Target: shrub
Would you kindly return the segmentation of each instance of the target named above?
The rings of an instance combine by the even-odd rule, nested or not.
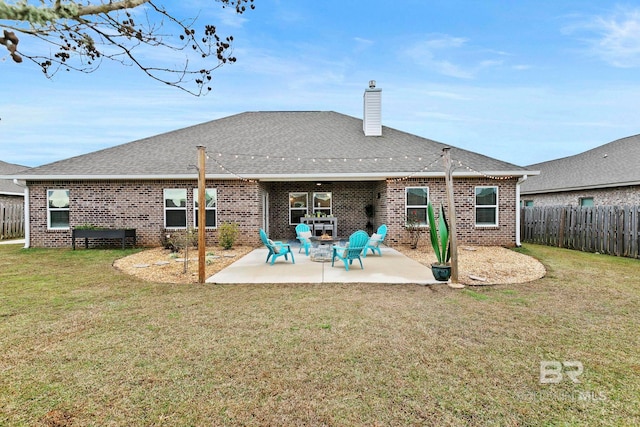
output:
[[[422,225],[414,210],[410,215],[406,217],[405,222],[405,227],[408,232],[410,236],[410,247],[413,249],[417,249],[420,237],[425,231],[425,229]]]
[[[239,231],[239,225],[236,223],[231,223],[225,222],[220,225],[219,230],[219,242],[220,246],[226,250],[231,249],[238,235]]]
[[[174,253],[192,246],[197,246],[197,242],[198,238],[196,229],[190,228],[186,230],[176,230],[166,231],[162,237],[162,245],[165,249],[169,249]]]

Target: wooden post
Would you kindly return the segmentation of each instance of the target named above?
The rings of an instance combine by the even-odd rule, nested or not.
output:
[[[445,147],[443,150],[443,155],[445,174],[445,182],[448,208],[450,244],[451,248],[451,286],[457,288],[459,287],[457,246],[457,233],[456,216],[454,198],[454,190],[452,172],[452,168],[450,152],[450,147]]]
[[[206,279],[205,276],[206,252],[206,218],[205,199],[206,187],[205,162],[206,154],[204,146],[197,146],[199,158],[198,173],[198,271],[199,283],[204,283]]]
[[[560,209],[559,227],[558,238],[557,246],[561,248],[564,247],[565,224],[567,212],[565,208]]]

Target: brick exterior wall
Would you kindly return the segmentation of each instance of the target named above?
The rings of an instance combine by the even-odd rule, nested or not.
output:
[[[523,201],[532,200],[535,206],[579,206],[580,199],[589,197],[593,198],[594,206],[605,206],[612,205],[616,206],[629,205],[640,205],[640,186],[628,186],[605,189],[596,189],[565,192],[525,195],[520,196]]]
[[[47,189],[70,189],[70,227],[87,224],[112,228],[136,228],[138,244],[144,246],[159,246],[164,233],[164,221],[163,190],[170,188],[187,188],[187,224],[193,226],[194,211],[193,206],[193,189],[197,187],[197,181],[152,181],[142,180],[138,181],[69,181],[59,182],[35,181],[29,183],[30,223],[30,247],[71,247],[71,230],[47,230]],[[219,181],[207,180],[206,188],[216,188],[218,201],[217,212],[217,226],[224,222],[238,222],[240,232],[236,243],[242,244],[257,245],[259,241],[257,230],[261,225],[262,206],[259,185],[255,183],[231,180]],[[218,241],[218,229],[206,229],[207,245],[216,245]]]
[[[411,179],[399,181],[390,180],[386,181],[338,182],[323,185],[319,190],[315,183],[295,182],[271,183],[264,189],[270,193],[270,235],[283,240],[295,238],[295,225],[289,225],[289,192],[308,192],[310,202],[314,191],[331,191],[333,200],[333,213],[338,219],[338,234],[345,237],[357,230],[364,229],[367,221],[363,208],[368,204],[373,204],[375,208],[374,229],[383,223],[388,225],[387,244],[408,243],[410,238],[405,228],[405,187],[424,186],[429,187],[431,201],[436,208],[441,202],[447,208],[444,179]],[[458,241],[463,244],[481,245],[514,246],[516,229],[515,224],[515,193],[516,179],[504,180],[474,179],[455,179],[454,192],[456,199]],[[476,227],[475,222],[475,186],[498,186],[498,227]]]
[[[367,219],[364,208],[368,204],[375,205],[374,229],[384,223],[389,227],[387,238],[388,244],[407,243],[410,237],[404,227],[405,215],[405,186],[428,186],[433,204],[438,207],[441,202],[446,206],[444,179],[410,179],[401,181],[369,181],[324,183],[320,187],[313,182],[252,182],[232,180],[207,181],[206,188],[217,188],[217,215],[218,225],[224,222],[236,222],[241,226],[237,244],[260,245],[257,229],[263,227],[262,199],[266,192],[269,196],[269,234],[272,239],[286,240],[295,238],[295,225],[289,225],[289,192],[308,192],[310,204],[314,191],[332,192],[332,214],[338,218],[338,234],[343,237],[366,227]],[[187,188],[187,220],[189,225],[193,225],[193,189],[198,187],[196,181],[141,180],[137,181],[29,181],[30,227],[30,247],[71,247],[71,230],[47,230],[47,215],[46,198],[48,189],[70,189],[70,227],[86,224],[114,228],[136,228],[139,245],[158,246],[164,233],[163,190],[169,188]],[[515,245],[515,180],[494,180],[484,179],[456,179],[454,188],[457,204],[458,241],[464,244],[511,246]],[[499,224],[495,227],[476,227],[474,211],[474,187],[479,186],[499,186]],[[207,229],[207,245],[218,245],[218,229]]]
[[[518,179],[500,180],[468,178],[463,179],[455,178],[454,183],[454,194],[456,202],[456,211],[457,239],[459,244],[510,247],[515,245],[515,236],[516,232],[515,221],[515,187]],[[429,186],[429,196],[436,212],[437,220],[440,203],[448,209],[444,179],[407,179],[409,180],[387,182],[386,217],[386,222],[389,228],[386,240],[389,244],[398,243],[408,243],[410,239],[409,232],[404,228],[405,214],[405,187]],[[498,186],[498,225],[493,227],[479,227],[475,225],[475,186]]]

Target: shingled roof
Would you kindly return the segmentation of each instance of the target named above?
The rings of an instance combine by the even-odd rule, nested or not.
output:
[[[209,158],[206,162],[207,178],[279,180],[330,179],[336,180],[381,179],[388,177],[417,176],[443,176],[443,168],[441,159],[442,149],[448,145],[383,126],[382,136],[364,136],[362,119],[330,111],[316,111],[290,112],[247,112],[158,135],[30,169],[22,174],[22,179],[191,179],[196,175],[197,145],[205,146]],[[452,147],[451,156],[457,167],[455,174],[469,176],[484,174],[495,176],[520,176],[530,173],[524,168],[470,151]]]
[[[530,194],[567,191],[596,188],[606,188],[635,185],[640,185],[640,134],[614,141],[579,154],[559,159],[531,165],[527,168],[541,171],[540,175],[530,178],[522,184],[521,194]]]
[[[24,195],[24,185],[20,185],[16,184],[10,179],[0,179],[0,194],[11,195]],[[28,169],[28,167],[20,165],[0,161],[0,175],[8,175],[22,171]]]

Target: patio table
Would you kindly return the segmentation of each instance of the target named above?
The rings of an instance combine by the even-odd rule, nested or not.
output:
[[[313,245],[310,250],[309,257],[311,261],[320,262],[327,262],[332,261],[333,245],[345,240],[338,237],[329,236],[329,237],[322,238],[319,236],[312,236],[310,239]]]
[[[337,223],[338,221],[336,217],[304,217],[300,218],[301,223],[305,223],[309,226],[311,230],[313,235],[315,235],[317,230],[323,233],[328,230],[332,231],[332,236],[337,236]]]

